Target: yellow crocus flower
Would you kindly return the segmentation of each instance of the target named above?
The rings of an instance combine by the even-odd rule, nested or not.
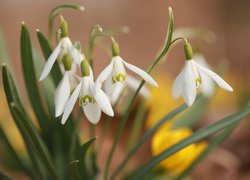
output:
[[[192,144],[183,149],[179,151],[162,161],[158,166],[173,174],[176,175],[184,171],[196,158],[202,151],[206,148],[207,144],[206,142],[201,142],[196,144]],[[151,145],[153,157],[159,154],[168,148],[174,145],[192,134],[192,130],[188,128],[181,128],[173,130],[174,129],[169,129],[169,125],[167,125],[171,123],[168,123],[157,131],[154,136],[153,136]]]

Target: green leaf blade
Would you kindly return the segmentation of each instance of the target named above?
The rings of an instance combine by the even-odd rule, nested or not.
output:
[[[4,148],[9,155],[7,156],[11,158],[11,163],[15,164],[15,166],[19,169],[20,169],[26,173],[26,174],[31,175],[32,175],[31,170],[31,169],[26,162],[22,159],[21,158],[16,151],[10,142],[3,129],[2,128],[1,126],[0,129],[0,136],[1,144],[4,144]]]
[[[34,65],[34,62],[32,52],[32,48],[29,34],[28,30],[24,24],[22,24],[21,37],[21,56],[23,72],[25,83],[30,101],[40,126],[44,133],[45,131],[46,133],[47,125],[49,119],[44,108],[42,104],[42,100],[41,100],[38,87],[37,82]]]
[[[88,150],[94,142],[97,139],[95,138],[92,139],[83,144],[80,148],[77,154],[77,160],[79,160],[78,166],[78,170],[80,174],[82,179],[87,178],[85,179],[91,178],[91,174],[88,172],[86,164],[86,155]]]
[[[31,123],[31,121],[24,109],[20,101],[16,87],[13,79],[11,74],[8,70],[5,64],[3,64],[2,67],[2,76],[4,88],[5,93],[7,102],[12,116],[14,121],[18,128],[20,132],[25,143],[26,148],[30,157],[34,170],[34,174],[32,174],[36,177],[40,175],[40,177],[44,177],[43,171],[40,167],[40,161],[38,161],[33,148],[32,141],[28,133],[19,119],[19,117],[15,115],[13,111],[12,112],[11,104],[13,103],[17,104],[22,112],[23,116],[25,116],[26,119],[28,119],[27,123]]]
[[[31,142],[35,150],[39,156],[39,157],[45,165],[46,168],[53,178],[57,179],[57,175],[56,175],[52,161],[47,148],[32,124],[28,121],[20,109],[15,103],[11,103],[10,105],[12,113],[13,113],[14,117],[19,124],[23,127],[24,131],[26,131],[31,140]]]
[[[230,116],[223,119],[206,127],[199,130],[190,136],[188,137],[176,144],[167,149],[157,156],[156,156],[149,161],[138,170],[136,171],[134,175],[135,179],[139,179],[142,178],[145,173],[151,169],[156,165],[166,158],[185,147],[191,144],[201,140],[213,134],[218,131],[231,125],[237,122],[242,118],[250,114],[250,108],[248,105],[246,108],[239,112],[235,113]]]
[[[177,178],[179,180],[183,179],[186,176],[201,162],[204,158],[220,144],[227,138],[229,137],[229,136],[237,126],[237,123],[226,128],[221,134],[217,135],[217,137],[213,138],[214,139],[210,142],[209,143],[205,150],[188,166]]]

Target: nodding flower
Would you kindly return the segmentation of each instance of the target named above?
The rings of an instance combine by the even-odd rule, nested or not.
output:
[[[131,78],[127,78],[127,73],[125,67],[137,74],[142,78],[148,83],[154,86],[158,87],[158,85],[155,81],[148,73],[141,69],[123,60],[119,55],[119,46],[117,42],[112,38],[112,52],[113,56],[109,65],[101,72],[96,81],[96,90],[100,89],[102,85],[102,83],[108,79],[108,78],[111,79],[113,84],[128,82],[128,84],[133,84],[133,81],[129,82]],[[121,86],[123,85],[119,85],[117,86]],[[112,86],[109,87],[112,88]]]
[[[201,87],[201,91],[205,89],[209,89],[213,85],[210,81],[211,79],[216,82],[216,84],[223,89],[224,89],[231,92],[233,91],[232,87],[227,83],[218,75],[212,71],[198,64],[193,58],[193,53],[191,45],[189,43],[185,43],[184,47],[186,58],[185,66],[184,67],[181,72],[177,77],[174,82],[172,90],[172,96],[175,98],[179,98],[177,97],[183,96],[183,97],[185,101],[188,106],[191,106],[195,100],[196,96],[196,89]]]
[[[66,105],[62,118],[61,123],[64,124],[72,111],[77,99],[79,99],[79,104],[83,109],[84,114],[91,123],[95,124],[99,122],[101,115],[101,111],[110,116],[114,116],[114,113],[108,97],[100,88],[97,92],[95,89],[95,85],[91,68],[89,65],[87,60],[83,60],[81,63],[80,68],[81,66],[81,72],[82,76],[79,83],[73,92]]]

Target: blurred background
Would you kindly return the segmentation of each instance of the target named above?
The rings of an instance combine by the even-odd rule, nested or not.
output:
[[[234,112],[249,100],[250,92],[250,52],[249,48],[250,36],[250,1],[248,0],[175,0],[160,0],[156,1],[150,0],[73,0],[69,1],[55,0],[52,1],[48,0],[39,1],[27,0],[0,0],[0,29],[1,35],[5,42],[8,54],[0,53],[0,59],[11,59],[14,72],[19,81],[20,88],[23,89],[24,84],[22,77],[19,45],[21,21],[25,22],[30,31],[33,43],[40,51],[35,32],[38,27],[43,33],[48,34],[48,15],[52,8],[59,4],[68,3],[77,3],[85,6],[86,10],[82,12],[71,10],[66,10],[63,14],[65,18],[69,23],[70,36],[73,41],[77,40],[81,42],[84,48],[87,44],[89,31],[92,26],[99,24],[105,29],[127,25],[131,31],[127,34],[116,36],[121,48],[121,54],[127,61],[146,69],[150,64],[161,47],[165,39],[166,35],[168,20],[168,5],[173,8],[175,20],[175,29],[190,27],[203,28],[215,33],[216,38],[212,37],[209,41],[198,40],[193,43],[198,44],[208,63],[214,68],[218,67],[221,62],[228,65],[227,70],[224,75],[225,79],[235,90],[233,94],[219,91],[206,112],[199,126],[203,126],[219,119]],[[229,139],[219,148],[210,155],[194,172],[194,178],[205,177],[201,179],[250,179],[250,126],[249,121],[242,121],[240,125]],[[161,65],[160,70],[166,74],[171,80],[178,74],[184,63],[184,57],[183,48],[180,42],[169,54],[167,60]],[[109,63],[109,57],[102,50],[97,49],[95,55],[96,60],[95,63],[96,69],[95,74],[97,74]],[[7,108],[2,108],[5,104],[0,107],[1,120],[8,116],[9,113]],[[4,93],[1,85],[1,100],[5,103]],[[6,122],[0,122],[7,127]],[[172,98],[169,92],[169,99],[173,99]],[[159,75],[155,72],[155,76]]]

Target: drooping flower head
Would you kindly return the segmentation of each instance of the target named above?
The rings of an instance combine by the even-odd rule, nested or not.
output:
[[[41,75],[39,81],[41,81],[47,77],[47,76],[50,72],[57,58],[58,58],[60,62],[66,53],[67,54],[70,55],[73,60],[73,62],[79,65],[84,58],[84,56],[75,48],[70,39],[68,36],[68,27],[67,23],[63,18],[61,15],[61,23],[59,31],[60,31],[60,39],[58,44],[48,59],[44,67]]]
[[[204,67],[203,67],[193,60],[193,53],[191,45],[189,43],[185,43],[184,47],[186,58],[186,60],[185,65],[181,72],[177,77],[174,82],[172,90],[172,96],[175,98],[179,98],[177,97],[183,96],[184,99],[187,105],[191,106],[195,100],[196,96],[196,89],[201,87],[201,91],[204,91],[204,89],[210,89],[211,83],[208,81],[211,79],[217,83],[219,87],[228,91],[233,91],[232,87],[227,83],[218,75],[212,71]]]
[[[87,60],[86,59],[81,62],[80,68],[81,66],[81,74],[82,76],[79,83],[73,92],[66,105],[61,122],[64,124],[72,111],[77,99],[79,99],[79,104],[83,109],[85,115],[90,122],[94,124],[98,123],[100,119],[101,115],[101,111],[110,116],[114,116],[114,113],[110,103],[109,99],[105,93],[100,89],[97,92],[95,89],[95,84],[93,80],[93,76],[91,68],[89,65]]]
[[[115,93],[117,93],[117,88],[120,93],[124,87],[124,83],[128,81],[128,84],[133,84],[133,82],[129,82],[131,78],[127,78],[127,73],[125,67],[137,74],[141,77],[147,82],[152,85],[158,87],[157,83],[154,80],[150,75],[143,70],[123,60],[120,56],[120,52],[118,43],[112,38],[112,54],[113,56],[109,65],[101,72],[96,81],[97,85],[96,86],[96,90],[100,89],[102,85],[103,82],[108,79],[111,79],[112,84],[116,86],[110,86],[110,89],[107,89],[107,91],[111,91]]]

